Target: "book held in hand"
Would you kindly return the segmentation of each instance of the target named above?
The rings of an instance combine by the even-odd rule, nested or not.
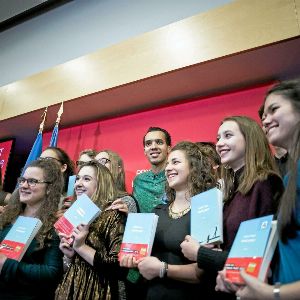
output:
[[[76,175],[71,175],[70,177],[69,175],[68,186],[67,193],[67,197],[75,195],[74,194],[74,187],[76,179]]]
[[[19,261],[21,260],[30,244],[42,225],[42,223],[38,218],[19,216],[3,240],[0,245],[0,253],[4,254],[9,258]]]
[[[244,269],[246,273],[264,281],[266,278],[269,267],[271,261],[278,241],[277,226],[277,221],[273,221],[273,215],[257,218],[245,221],[241,223],[225,264],[226,278],[232,282],[238,284],[243,284],[244,281],[240,275],[240,270]]]
[[[219,244],[223,242],[223,201],[222,192],[216,188],[211,189],[191,197],[191,236],[195,239],[201,244],[211,244],[209,243]]]
[[[76,201],[66,211],[58,220],[54,225],[55,229],[59,232],[63,233],[70,236],[73,231],[78,225],[83,224],[88,225],[92,223],[100,213],[101,211],[99,207],[87,196],[87,195],[83,194],[78,197]]]
[[[131,254],[137,259],[139,259],[146,256],[150,256],[152,248],[156,230],[158,220],[158,216],[154,213],[129,213],[126,224],[122,242],[119,253],[119,259],[120,261],[125,254]]]

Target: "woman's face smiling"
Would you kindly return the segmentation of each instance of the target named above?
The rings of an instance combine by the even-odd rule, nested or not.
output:
[[[166,177],[168,182],[169,186],[176,191],[186,190],[188,186],[188,178],[190,171],[189,165],[189,161],[187,159],[184,151],[180,150],[175,150],[170,153],[167,160],[167,164],[165,170]]]
[[[236,171],[245,165],[245,155],[246,145],[244,137],[239,128],[238,124],[234,121],[225,121],[220,127],[218,131],[217,143],[216,144],[216,149],[221,159],[222,164],[225,164],[232,168],[235,172]]]
[[[77,197],[83,194],[85,194],[89,197],[91,198],[95,192],[97,188],[97,184],[96,173],[95,168],[91,166],[85,166],[80,169],[80,170],[76,178],[74,189],[75,189],[75,193]]]
[[[293,135],[295,131],[297,124],[300,120],[300,112],[295,109],[292,104],[290,100],[281,95],[272,94],[267,97],[264,106],[264,114],[262,119],[262,123],[265,129],[266,135],[270,144],[287,149],[287,150],[291,147],[293,140]]]
[[[39,206],[44,199],[46,195],[47,183],[37,183],[33,186],[30,186],[26,180],[24,183],[19,185],[19,188],[20,202],[30,206]],[[26,179],[35,179],[39,181],[44,181],[44,172],[41,168],[37,167],[28,167],[25,171],[23,177]]]

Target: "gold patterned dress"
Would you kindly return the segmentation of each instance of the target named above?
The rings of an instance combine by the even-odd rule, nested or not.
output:
[[[90,225],[89,233],[86,240],[86,244],[96,250],[94,258],[94,265],[92,266],[77,254],[75,253],[73,260],[62,281],[56,291],[55,299],[58,300],[82,299],[86,300],[109,299],[118,299],[118,281],[126,278],[127,270],[119,266],[118,258],[118,254],[124,231],[124,226],[125,220],[123,215],[116,211],[108,210],[102,212],[100,216]]]

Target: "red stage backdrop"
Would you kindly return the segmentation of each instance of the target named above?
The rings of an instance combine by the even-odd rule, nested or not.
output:
[[[4,179],[6,171],[8,161],[11,150],[13,144],[13,140],[9,140],[0,142],[0,165],[2,176],[2,184],[4,181]]]
[[[270,87],[270,84],[207,98],[198,99],[180,104],[170,106],[101,121],[66,128],[59,131],[58,146],[64,149],[75,162],[77,160],[79,152],[84,149],[91,148],[98,150],[105,149],[109,149],[115,151],[123,158],[126,171],[126,182],[129,192],[131,192],[132,186],[132,181],[135,175],[150,167],[144,155],[143,150],[142,139],[149,126],[156,126],[164,128],[170,132],[173,145],[182,140],[199,141],[216,141],[217,131],[221,121],[225,117],[235,115],[246,115],[258,121],[259,121],[258,110],[263,101],[266,90]],[[51,137],[51,132],[44,133],[44,147],[48,145]]]

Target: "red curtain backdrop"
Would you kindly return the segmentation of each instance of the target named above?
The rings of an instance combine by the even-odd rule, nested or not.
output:
[[[225,117],[235,115],[245,115],[251,117],[259,122],[258,110],[263,101],[266,90],[270,87],[271,84],[260,86],[207,98],[198,99],[180,104],[174,105],[101,121],[66,128],[59,131],[58,146],[64,149],[75,162],[77,160],[79,152],[84,149],[91,148],[98,150],[105,149],[109,149],[115,151],[123,158],[126,171],[126,184],[130,193],[134,176],[143,170],[149,169],[149,165],[144,155],[142,142],[144,134],[150,126],[156,126],[164,128],[170,132],[173,145],[182,140],[199,141],[210,141],[215,142],[218,128],[222,119]],[[46,132],[43,137],[44,143],[44,147],[48,145],[51,137],[51,132]]]

